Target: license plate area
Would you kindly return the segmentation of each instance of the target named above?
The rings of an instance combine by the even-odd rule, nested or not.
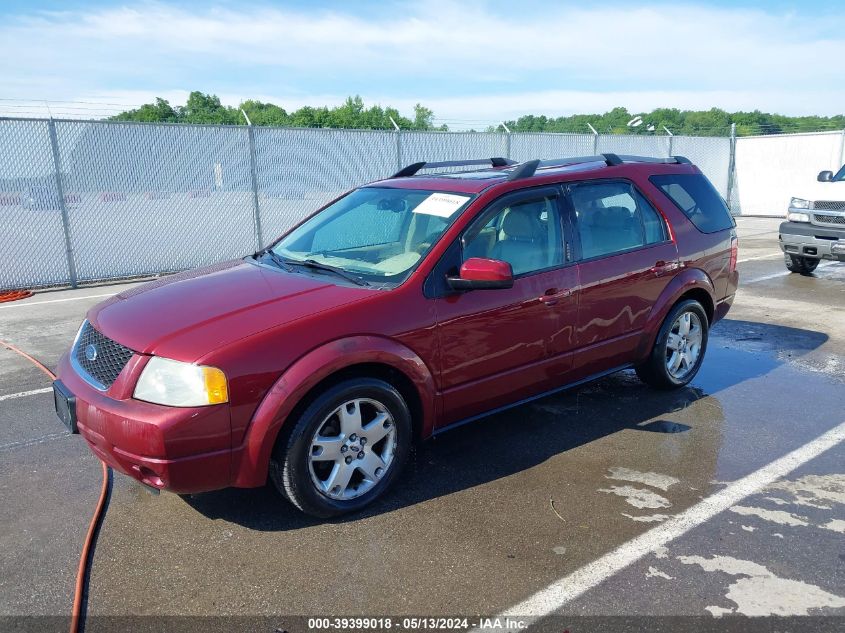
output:
[[[75,434],[79,433],[77,424],[76,409],[76,397],[58,380],[53,383],[54,406],[58,417],[71,433]]]

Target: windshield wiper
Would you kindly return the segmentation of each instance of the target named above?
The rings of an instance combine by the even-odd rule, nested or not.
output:
[[[264,255],[268,256],[275,265],[288,272],[293,272],[288,262],[269,247],[265,248],[256,253],[254,257],[257,258]]]
[[[362,286],[370,286],[369,282],[341,268],[319,262],[313,259],[297,260],[289,259],[285,259],[284,262],[289,265],[296,266],[301,266],[324,271],[331,272],[356,284]]]

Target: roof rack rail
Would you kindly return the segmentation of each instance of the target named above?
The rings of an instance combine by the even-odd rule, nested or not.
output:
[[[560,167],[572,165],[596,162],[604,163],[608,162],[604,155],[595,155],[591,156],[570,157],[554,159],[545,159],[540,161],[539,167]]]
[[[422,169],[457,167],[480,165],[486,165],[494,167],[505,167],[516,164],[516,161],[499,157],[494,157],[486,159],[479,159],[433,162],[422,161],[408,165],[394,174],[391,178],[399,178],[412,176]]]
[[[667,158],[659,157],[653,157],[633,155],[619,155],[611,153],[602,154],[609,166],[618,165],[624,163],[641,163],[664,164],[691,164],[690,160],[683,156],[671,156]]]
[[[512,181],[530,177],[535,174],[536,169],[540,166],[541,162],[539,159],[528,161],[520,164],[511,171],[507,178],[508,181]]]
[[[508,180],[511,181],[531,177],[538,168],[553,167],[562,167],[590,163],[603,163],[608,166],[617,166],[626,163],[684,164],[692,164],[689,160],[682,156],[673,156],[666,158],[651,157],[628,155],[618,155],[614,153],[604,153],[600,155],[562,158],[556,159],[534,160],[518,164],[508,175]]]
[[[561,158],[557,159],[546,159],[540,161],[539,167],[559,167],[596,162],[603,163],[608,166],[617,166],[626,163],[682,164],[692,164],[689,160],[682,156],[673,156],[666,158],[652,157],[629,155],[620,155],[613,153],[604,153],[599,155]]]

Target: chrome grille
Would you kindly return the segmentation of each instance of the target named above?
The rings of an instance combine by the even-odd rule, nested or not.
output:
[[[832,201],[818,200],[813,203],[813,208],[817,210],[827,210],[832,211],[845,210],[845,201]]]
[[[841,225],[845,225],[845,216],[834,215],[820,214],[814,214],[814,222],[819,223]]]
[[[108,389],[114,382],[135,352],[101,334],[86,320],[82,327],[71,354],[75,367],[85,379],[96,387],[103,390]]]

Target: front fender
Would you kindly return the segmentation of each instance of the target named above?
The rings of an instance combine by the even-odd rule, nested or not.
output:
[[[702,270],[698,268],[685,268],[676,274],[666,287],[653,305],[638,348],[636,357],[638,361],[645,360],[651,352],[660,328],[669,311],[682,296],[691,290],[698,289],[706,291],[711,301],[711,307],[715,305],[716,292],[711,278]]]
[[[279,433],[295,406],[316,384],[338,371],[361,363],[379,363],[400,371],[412,381],[419,394],[422,411],[422,437],[428,437],[433,430],[435,417],[436,389],[433,377],[425,362],[409,348],[394,340],[375,336],[355,336],[332,341],[311,351],[292,364],[266,394],[253,416],[241,447],[234,452],[232,485],[239,487],[257,487],[266,483],[270,457]]]

